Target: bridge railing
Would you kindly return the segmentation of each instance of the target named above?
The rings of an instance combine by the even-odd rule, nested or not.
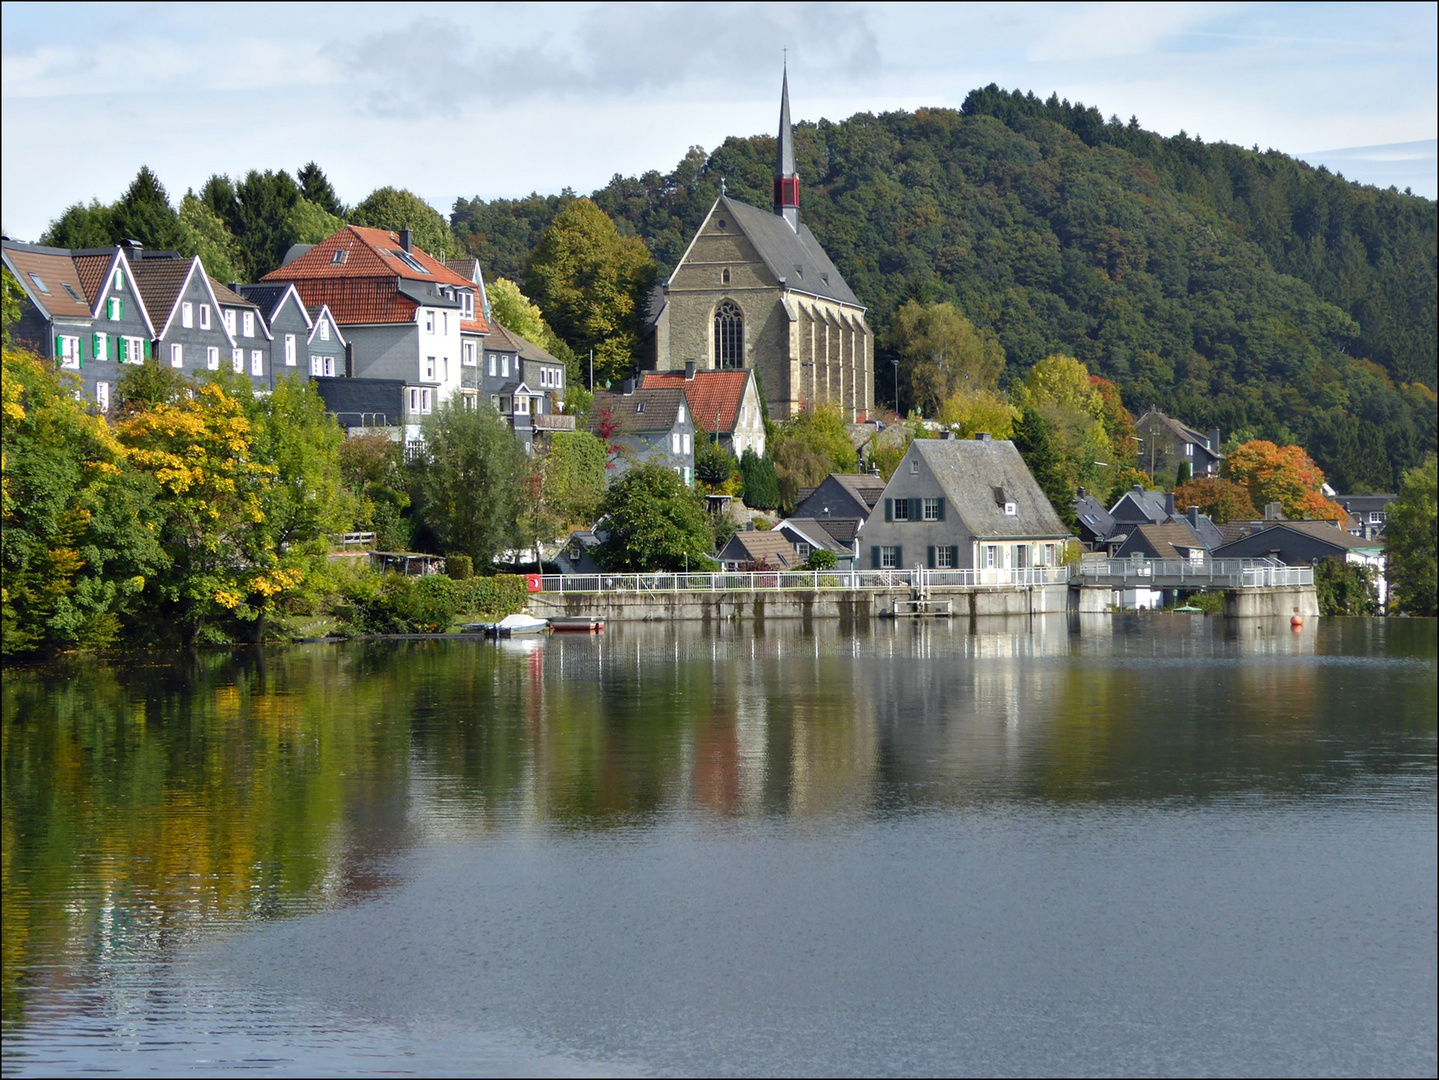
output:
[[[922,589],[952,587],[1007,588],[1062,584],[1069,578],[1065,567],[1034,567],[1023,569],[955,570],[901,569],[852,571],[780,571],[693,573],[543,575],[540,580],[540,593],[577,593],[624,592],[639,593],[712,592]]]
[[[1265,559],[1207,560],[1203,561],[1147,559],[1101,559],[1084,561],[1073,566],[1072,580],[1099,585],[1119,585],[1131,587],[1199,587],[1208,585],[1238,588],[1313,585],[1312,567],[1290,567]]]

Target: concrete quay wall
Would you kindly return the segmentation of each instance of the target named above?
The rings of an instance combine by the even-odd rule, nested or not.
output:
[[[789,590],[719,591],[539,593],[531,596],[527,611],[536,617],[597,617],[612,621],[762,621],[766,619],[838,619],[843,624],[860,625],[874,618],[894,617],[896,603],[913,599],[909,589],[877,590]],[[1065,612],[1068,586],[1061,585],[1003,588],[934,588],[927,591],[929,600],[950,600],[953,617],[1006,616]]]
[[[1296,613],[1305,619],[1318,618],[1319,610],[1315,588],[1311,586],[1238,589],[1225,591],[1225,617],[1256,618],[1292,617]]]

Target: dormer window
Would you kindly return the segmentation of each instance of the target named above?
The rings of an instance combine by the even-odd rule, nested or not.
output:
[[[71,298],[77,302],[83,302],[79,294],[72,286],[67,283],[62,283],[62,287]]]
[[[1004,512],[1006,516],[1017,516],[1017,505],[1013,502],[1006,502],[1004,505]]]

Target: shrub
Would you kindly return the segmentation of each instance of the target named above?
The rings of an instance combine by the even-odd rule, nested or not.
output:
[[[456,581],[467,581],[473,577],[473,562],[469,555],[453,553],[446,556],[446,572],[448,577]]]

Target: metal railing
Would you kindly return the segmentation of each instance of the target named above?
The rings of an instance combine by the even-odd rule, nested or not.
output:
[[[1036,567],[1027,569],[953,570],[780,571],[697,573],[542,575],[540,593],[599,593],[748,592],[794,590],[927,590],[933,588],[1009,588],[1064,584],[1069,578],[1065,567]]]
[[[1241,588],[1313,585],[1312,567],[1290,567],[1265,559],[1208,560],[1201,562],[1185,560],[1132,559],[1083,560],[1072,567],[1072,579],[1082,584],[1113,585],[1132,587],[1199,587],[1208,585]]]

